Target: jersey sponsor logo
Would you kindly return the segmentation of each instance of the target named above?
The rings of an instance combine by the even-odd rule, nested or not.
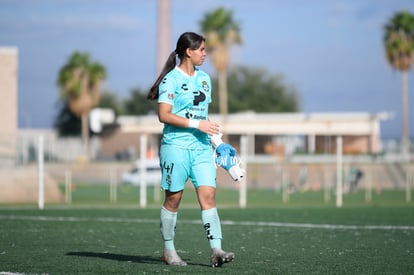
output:
[[[194,93],[193,91],[194,97],[193,104],[194,106],[198,106],[200,102],[201,102],[205,101],[206,97],[206,96],[203,92],[199,91],[195,91]]]
[[[203,120],[207,120],[207,117],[206,116],[196,115],[192,114],[191,112],[187,111],[185,115],[186,118],[191,119]]]
[[[205,115],[200,115],[201,112],[202,114],[205,110],[205,108],[203,107],[193,107],[188,109],[187,108],[185,115],[186,118],[191,119],[203,120],[207,120],[207,116]]]

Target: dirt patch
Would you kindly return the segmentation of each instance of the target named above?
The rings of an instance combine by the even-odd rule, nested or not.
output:
[[[36,170],[12,170],[10,171],[0,171],[0,203],[29,203],[38,201],[38,174]],[[46,174],[44,177],[44,196],[45,202],[63,202],[63,196],[58,187],[57,183],[53,178]]]

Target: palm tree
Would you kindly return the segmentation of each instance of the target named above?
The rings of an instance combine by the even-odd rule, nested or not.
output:
[[[384,43],[386,59],[394,69],[401,71],[402,75],[402,101],[403,123],[403,130],[401,142],[401,151],[405,160],[409,153],[409,131],[408,112],[409,114],[408,105],[408,88],[407,73],[414,62],[414,16],[406,11],[402,11],[395,14],[384,27]]]
[[[71,112],[81,119],[82,127],[82,141],[83,141],[85,157],[89,160],[89,125],[88,116],[91,109],[99,103],[100,97],[101,87],[104,79],[106,79],[106,69],[99,63],[91,61],[89,54],[85,53],[74,52],[68,60],[67,64],[62,67],[59,72],[57,83],[61,90],[62,97],[68,101],[69,108]]]
[[[206,37],[206,48],[211,58],[213,64],[218,73],[219,93],[219,111],[222,117],[223,122],[226,122],[228,110],[227,87],[227,73],[229,65],[230,47],[234,44],[241,44],[242,42],[239,24],[234,20],[232,11],[228,11],[221,7],[205,14],[203,20],[200,21],[201,31]]]

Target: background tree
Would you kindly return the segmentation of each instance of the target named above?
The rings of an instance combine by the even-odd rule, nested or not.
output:
[[[59,107],[59,110],[57,115],[54,121],[54,127],[57,131],[60,137],[76,136],[80,136],[81,132],[81,122],[80,118],[75,115],[71,112],[67,101],[63,101],[58,103]]]
[[[206,38],[206,49],[218,74],[219,108],[223,120],[225,123],[228,112],[227,85],[227,72],[229,65],[230,48],[234,44],[241,44],[242,42],[239,24],[234,20],[232,11],[228,11],[221,7],[205,14],[203,19],[200,21],[201,31]]]
[[[138,88],[131,91],[130,97],[123,99],[119,99],[116,93],[108,91],[105,91],[100,97],[100,101],[96,107],[112,109],[117,117],[120,115],[145,115],[151,113],[155,113],[157,109],[157,103],[146,99],[146,94],[140,89]],[[81,133],[81,120],[70,109],[68,101],[61,101],[58,106],[59,110],[54,122],[54,127],[58,132],[60,136],[79,136]],[[105,125],[102,133],[94,133],[89,130],[89,135],[96,135],[103,136],[111,134],[118,124],[114,123],[110,125]]]
[[[137,88],[131,91],[131,93],[130,98],[125,100],[123,104],[124,104],[124,110],[125,114],[134,115],[145,115],[151,113],[155,113],[157,109],[157,102],[155,101],[148,101],[146,97],[146,93],[141,90],[142,89]]]
[[[403,11],[395,14],[384,27],[384,45],[386,58],[390,65],[395,69],[401,71],[402,75],[402,101],[403,123],[403,127],[401,143],[402,153],[405,158],[409,155],[409,142],[408,101],[408,86],[407,73],[411,67],[414,61],[414,16],[408,12]]]
[[[286,84],[282,76],[278,75],[270,75],[265,69],[251,68],[239,66],[230,70],[228,76],[229,104],[229,113],[245,111],[266,112],[295,112],[299,111],[299,100],[296,90],[292,87]],[[213,113],[217,113],[219,110],[217,93],[213,93],[213,99],[209,110]],[[217,79],[213,77],[213,90],[217,85]]]
[[[81,127],[81,122],[80,118],[73,114],[70,109],[67,101],[62,101],[58,103],[58,113],[54,121],[54,127],[58,132],[59,136],[63,137],[74,136],[80,136],[82,128]],[[112,109],[116,116],[120,115],[124,113],[123,108],[123,103],[117,98],[116,94],[108,91],[106,91],[101,95],[99,104],[96,107]],[[94,133],[93,131],[89,131],[89,135],[102,135],[102,133]]]
[[[67,64],[60,69],[57,82],[60,88],[62,98],[68,102],[68,107],[73,114],[81,119],[82,129],[82,139],[84,146],[85,157],[88,158],[89,154],[89,130],[88,115],[92,108],[97,105],[100,99],[100,92],[103,80],[106,78],[106,69],[99,63],[91,61],[89,54],[85,53],[74,52],[69,58]]]
[[[124,109],[123,102],[117,97],[116,93],[115,93],[108,91],[104,91],[106,92],[102,93],[98,107],[112,109],[114,112],[116,117],[120,115],[124,114]]]

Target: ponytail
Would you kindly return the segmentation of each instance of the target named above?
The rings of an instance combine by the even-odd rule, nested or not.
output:
[[[151,88],[147,96],[147,99],[154,100],[158,99],[159,95],[159,86],[161,82],[164,78],[167,73],[174,69],[177,64],[177,57],[182,61],[186,56],[186,51],[188,48],[194,50],[198,49],[203,41],[205,41],[204,37],[193,32],[184,32],[179,38],[177,42],[176,48],[169,56],[160,74],[155,82]]]
[[[162,70],[162,71],[155,82],[150,89],[150,90],[146,98],[150,100],[154,100],[158,99],[159,93],[158,89],[161,82],[167,73],[171,71],[176,65],[177,64],[176,59],[176,52],[174,51],[172,52],[171,52]]]

